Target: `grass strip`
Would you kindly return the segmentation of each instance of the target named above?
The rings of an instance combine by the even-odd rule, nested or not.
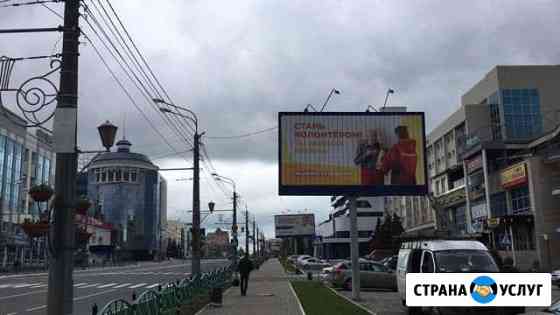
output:
[[[369,315],[368,313],[337,295],[322,284],[314,281],[291,281],[292,284],[307,315],[337,315],[342,314],[365,315]]]

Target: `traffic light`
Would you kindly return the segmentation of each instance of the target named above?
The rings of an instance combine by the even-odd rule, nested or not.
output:
[[[241,228],[241,233],[244,233],[244,229],[246,228],[242,227]]]
[[[210,213],[213,213],[215,205],[215,203],[211,201],[208,203],[208,205]]]

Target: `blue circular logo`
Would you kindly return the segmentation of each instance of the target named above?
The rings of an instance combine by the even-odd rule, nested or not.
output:
[[[487,276],[479,276],[473,280],[470,286],[470,290],[471,296],[477,302],[482,304],[486,304],[494,300],[496,296],[497,290],[498,288],[496,282],[491,278]]]

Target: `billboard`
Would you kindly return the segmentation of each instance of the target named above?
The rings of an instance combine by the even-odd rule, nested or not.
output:
[[[279,120],[279,195],[345,195],[368,196],[403,195],[423,195],[427,193],[427,176],[425,164],[425,131],[424,114],[416,112],[338,112],[318,112],[314,113],[294,112],[280,112]]]
[[[275,215],[275,233],[276,237],[298,236],[315,235],[315,229],[314,214],[297,214],[293,215]]]

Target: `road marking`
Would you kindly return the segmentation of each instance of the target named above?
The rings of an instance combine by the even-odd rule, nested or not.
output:
[[[100,288],[105,288],[113,286],[119,284],[117,283],[111,283],[97,287]]]
[[[0,300],[11,299],[9,298],[19,297],[23,296],[36,294],[40,293],[44,293],[48,291],[46,290],[40,290],[42,291],[37,291],[31,292],[20,294],[8,296],[0,297]]]
[[[14,312],[12,313],[5,314],[8,315],[15,315],[18,313]]]
[[[101,284],[102,283],[97,283],[89,285],[78,287],[81,288],[88,288],[97,286]]]
[[[146,285],[148,283],[142,283],[132,286],[128,287],[132,289],[141,287]]]
[[[75,284],[74,287],[82,286],[83,285],[87,285],[87,283],[77,283],[79,284]]]
[[[48,285],[46,284],[41,284],[43,285],[38,285],[30,287],[30,289],[35,288],[40,288],[45,287]]]
[[[127,287],[128,286],[132,284],[133,283],[125,283],[114,287],[114,289],[119,288]]]
[[[8,288],[12,285],[10,284],[3,284],[5,285],[0,285],[0,288]]]
[[[75,298],[74,297],[73,301],[77,301],[85,299],[96,296],[112,292],[117,290],[112,289],[110,290],[108,290],[92,294]]]
[[[31,312],[42,309],[46,308],[46,305],[41,305],[43,306],[33,307],[35,308],[26,309],[27,312]]]
[[[148,288],[153,288],[159,285],[159,283],[156,283],[152,285],[145,287],[147,288],[150,289]]]

